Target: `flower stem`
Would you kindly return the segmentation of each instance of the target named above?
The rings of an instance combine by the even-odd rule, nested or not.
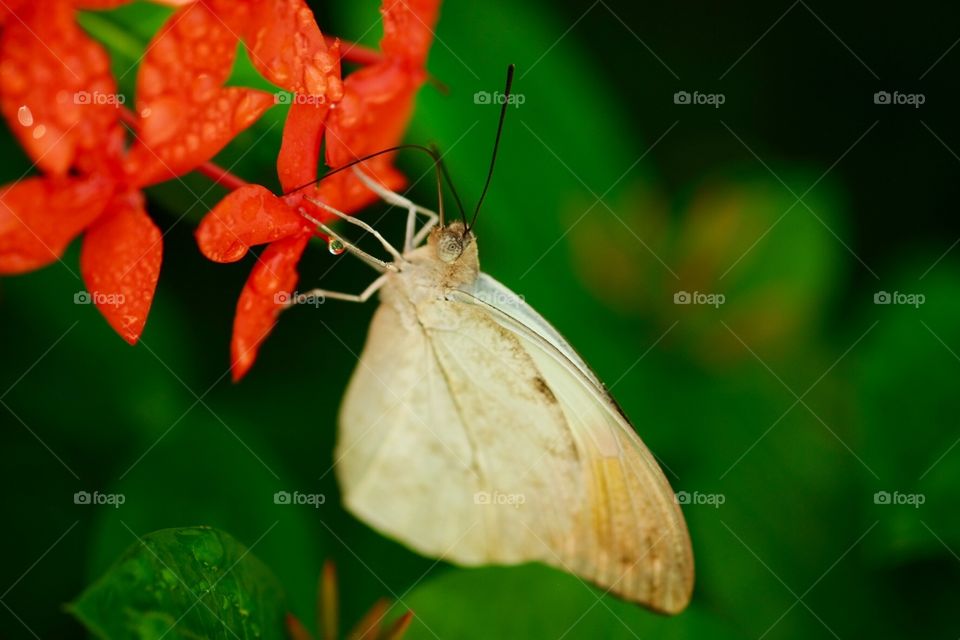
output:
[[[375,49],[351,42],[340,40],[341,54],[341,59],[345,61],[363,65],[368,65],[378,63],[383,59],[380,53]],[[326,37],[327,44],[332,46],[337,39]]]
[[[212,161],[209,161],[196,168],[196,171],[212,180],[215,184],[219,184],[227,189],[234,190],[247,185],[248,183],[240,177],[221,167]]]

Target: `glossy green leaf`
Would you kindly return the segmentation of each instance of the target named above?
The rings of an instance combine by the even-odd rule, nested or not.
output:
[[[112,640],[156,640],[162,637],[184,640],[198,638],[278,640],[285,638],[284,618],[286,612],[282,590],[268,568],[243,545],[224,532],[203,527],[162,530],[148,535],[130,547],[111,569],[68,607],[97,637]]]

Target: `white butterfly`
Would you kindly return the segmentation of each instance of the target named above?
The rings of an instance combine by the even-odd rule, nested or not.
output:
[[[318,296],[363,302],[379,290],[381,301],[341,408],[335,465],[346,505],[358,518],[423,554],[466,565],[542,562],[581,576],[622,597],[663,613],[678,613],[688,605],[693,588],[693,559],[689,536],[674,494],[655,460],[601,382],[561,335],[520,297],[479,269],[477,242],[472,227],[491,178],[508,102],[504,99],[490,170],[472,222],[444,223],[442,197],[438,215],[383,187],[360,169],[361,159],[334,171],[352,168],[360,180],[388,203],[409,211],[402,253],[369,225],[308,197],[317,206],[373,235],[393,258],[389,263],[367,254],[317,220],[310,219],[331,238],[332,251],[349,250],[382,273],[358,296],[316,289],[304,295],[307,300]],[[427,150],[434,159],[439,193],[442,164],[436,152]],[[504,95],[509,96],[514,69],[509,67]],[[419,231],[415,229],[418,212],[429,218]]]
[[[409,210],[404,251],[398,251],[370,226],[315,200],[316,205],[373,234],[394,259],[388,263],[363,252],[321,222],[315,221],[337,246],[351,251],[380,271],[382,275],[359,296],[319,290],[304,294],[364,302],[378,290],[382,301],[374,316],[366,344],[343,401],[335,456],[337,473],[347,508],[363,521],[421,553],[463,565],[512,564],[539,561],[576,574],[624,598],[664,613],[678,613],[689,603],[693,582],[693,560],[688,532],[670,486],[653,457],[596,376],[557,331],[518,296],[479,269],[477,239],[462,221],[444,225],[440,216],[388,190],[355,168],[359,178],[388,202]],[[430,218],[414,233],[417,212]]]

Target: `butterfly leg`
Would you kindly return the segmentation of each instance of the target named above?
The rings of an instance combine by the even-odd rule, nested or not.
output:
[[[379,277],[359,294],[350,294],[317,288],[311,290],[304,293],[299,293],[293,296],[286,304],[288,308],[297,304],[312,304],[321,303],[327,298],[360,303],[366,302],[386,281],[386,274]]]
[[[399,269],[396,264],[384,261],[377,258],[360,249],[337,233],[328,226],[301,210],[301,215],[314,224],[332,239],[339,241],[346,250],[360,258],[364,262],[380,272],[390,271],[397,272]]]
[[[405,197],[381,185],[358,167],[354,167],[353,170],[362,183],[387,203],[396,206],[405,208],[408,213],[404,245],[404,252],[410,251],[418,245],[438,222],[439,218],[437,213],[416,204]],[[428,220],[418,232],[414,233],[417,212],[427,216]]]
[[[304,198],[309,202],[347,222],[363,229],[375,237],[381,244],[391,255],[395,261],[403,261],[402,256],[396,248],[385,239],[382,235],[366,222],[350,216],[321,201],[308,196]],[[321,223],[306,216],[313,222],[320,225]]]

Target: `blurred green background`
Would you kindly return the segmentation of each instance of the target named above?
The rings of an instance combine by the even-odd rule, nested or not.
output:
[[[498,112],[473,94],[500,91],[506,64],[515,63],[522,104],[509,112],[495,179],[477,227],[482,265],[550,319],[606,381],[683,496],[697,563],[696,593],[688,612],[668,620],[618,601],[564,574],[538,566],[465,570],[421,558],[344,513],[331,469],[337,408],[375,306],[334,303],[285,313],[248,378],[234,386],[226,373],[234,303],[254,260],[219,266],[201,257],[191,236],[198,219],[226,193],[195,174],[149,191],[149,210],[165,233],[165,265],[142,344],[129,348],[90,306],[76,305],[78,246],[42,272],[0,280],[0,376],[4,560],[0,569],[0,635],[6,638],[82,638],[86,632],[62,610],[140,536],[165,527],[208,524],[230,532],[275,572],[295,613],[312,626],[316,583],[324,558],[335,559],[341,579],[344,621],[353,622],[380,596],[417,612],[410,638],[956,638],[960,633],[955,607],[960,566],[958,383],[960,376],[960,227],[956,215],[960,138],[951,99],[960,62],[956,8],[921,2],[896,11],[853,3],[662,3],[449,1],[442,13],[428,68],[449,92],[425,86],[407,140],[439,144],[462,195],[475,202],[484,178]],[[132,97],[138,56],[169,10],[139,3],[116,11],[82,15],[82,25],[109,46],[122,91]],[[246,179],[277,188],[274,165],[285,107],[277,106],[217,158]],[[376,1],[313,3],[324,32],[374,45],[380,35]],[[302,285],[359,292],[371,272],[350,256],[333,257],[318,244],[301,263]],[[30,165],[6,129],[0,135],[2,182],[17,179]],[[434,205],[433,183],[421,158],[401,157],[418,201]],[[328,501],[319,508],[273,504],[274,491],[324,492]],[[125,494],[122,507],[74,505],[73,493],[81,490]],[[375,206],[362,215],[399,238],[402,213]],[[925,95],[922,107],[874,103],[878,91]],[[677,292],[724,295],[722,306],[674,304]],[[874,304],[878,292],[924,295],[923,305]],[[723,95],[723,105],[675,103],[680,92]],[[233,82],[264,87],[241,55]]]

